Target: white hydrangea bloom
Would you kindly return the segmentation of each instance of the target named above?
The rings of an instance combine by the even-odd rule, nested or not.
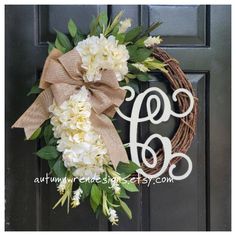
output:
[[[149,36],[144,42],[144,44],[146,47],[150,47],[156,44],[160,44],[162,42],[162,38],[161,40],[160,36],[155,37]]]
[[[127,61],[129,58],[129,54],[127,49],[125,45],[118,45],[118,41],[116,40],[114,36],[110,36],[106,39],[103,34],[100,34],[100,37],[96,36],[88,36],[88,38],[78,43],[76,50],[80,53],[82,60],[82,67],[85,71],[84,78],[87,81],[96,81],[101,79],[101,74],[102,70],[113,70],[115,73],[118,81],[122,80],[124,76],[128,73]]]
[[[62,155],[65,167],[71,170],[73,175],[77,177],[96,178],[104,171],[103,166],[109,163],[109,159],[107,151],[102,139],[95,131],[89,119],[91,112],[91,105],[89,101],[89,91],[83,86],[77,94],[73,95],[59,106],[54,103],[50,106],[49,110],[51,113],[51,123],[53,126],[54,136],[59,139],[58,141],[57,150],[63,153]]]
[[[112,225],[116,224],[115,225],[117,224],[119,220],[116,212],[113,208],[109,208],[109,220],[112,224]]]
[[[126,32],[129,27],[131,27],[131,19],[130,18],[126,18],[124,21],[120,21],[120,24],[118,33],[122,33]]]
[[[140,63],[133,63],[132,65],[138,69],[143,72],[146,72],[150,70],[144,65],[145,64]]]

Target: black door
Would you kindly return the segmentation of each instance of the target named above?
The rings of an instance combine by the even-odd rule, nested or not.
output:
[[[6,48],[6,149],[6,230],[230,230],[230,134],[231,130],[230,123],[230,90],[231,82],[230,78],[231,56],[230,46],[231,28],[231,6],[184,5],[174,6],[168,5],[116,6],[78,6],[31,6],[6,6],[5,10],[6,24],[5,44]],[[189,79],[193,85],[199,100],[199,114],[196,135],[188,154],[191,158],[193,163],[193,171],[188,178],[180,182],[156,184],[141,187],[140,193],[134,193],[128,202],[133,212],[133,220],[129,221],[124,214],[121,217],[119,226],[112,226],[105,220],[101,218],[96,220],[91,211],[88,203],[82,204],[78,209],[72,210],[68,216],[64,208],[51,209],[58,196],[54,184],[34,184],[34,177],[44,176],[48,169],[47,165],[32,154],[36,151],[38,144],[24,141],[23,130],[10,130],[11,126],[17,118],[31,103],[34,98],[25,97],[32,84],[39,78],[47,53],[47,42],[55,39],[53,28],[66,32],[67,20],[72,17],[79,25],[82,31],[88,32],[88,22],[101,11],[107,11],[110,17],[114,16],[119,10],[124,10],[126,17],[134,18],[133,25],[147,25],[158,20],[163,22],[162,26],[154,33],[162,36],[164,40],[162,47],[180,62]],[[159,127],[148,126],[150,132],[163,132],[172,135],[171,125],[163,125]],[[148,86],[159,86],[165,89],[165,84],[155,74],[153,79]],[[182,173],[185,167],[184,162],[179,162],[176,173]]]

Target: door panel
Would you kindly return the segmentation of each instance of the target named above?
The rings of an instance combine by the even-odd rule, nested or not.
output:
[[[13,230],[230,230],[230,84],[230,16],[231,10],[230,6],[181,5],[177,6],[165,5],[116,5],[112,6],[80,5],[73,6],[69,5],[21,6],[6,6],[6,180],[6,230]],[[133,18],[133,25],[142,25],[147,26],[158,19],[164,23],[153,33],[162,36],[164,40],[162,47],[179,61],[188,78],[192,84],[199,100],[199,110],[196,134],[188,154],[193,161],[193,171],[187,179],[179,182],[169,183],[151,183],[150,187],[140,185],[140,193],[131,194],[131,199],[127,201],[133,212],[133,218],[130,222],[125,215],[121,214],[119,227],[110,225],[104,218],[95,219],[88,203],[84,203],[77,209],[72,209],[68,216],[65,208],[50,209],[59,197],[54,184],[33,184],[34,177],[44,176],[48,169],[47,164],[31,154],[41,145],[23,141],[23,131],[18,129],[11,130],[10,127],[21,113],[30,105],[34,98],[29,98],[25,96],[33,83],[39,79],[47,53],[47,42],[55,39],[53,28],[66,32],[67,22],[72,17],[78,24],[82,32],[88,33],[88,24],[93,16],[103,10],[107,11],[110,17],[114,17],[120,10],[124,10],[125,16]],[[157,126],[149,124],[139,125],[139,140],[143,141],[152,133],[159,133],[171,138],[178,124],[177,120],[172,118],[167,122]],[[171,91],[167,84],[159,73],[152,73],[153,80],[146,84],[139,83],[140,91],[153,86],[158,86],[171,96]],[[118,118],[117,125],[123,128],[121,135],[124,142],[129,141],[129,124]],[[180,160],[175,171],[176,175],[183,173],[186,167],[186,163]],[[125,104],[121,107],[126,112],[130,112],[132,104]]]

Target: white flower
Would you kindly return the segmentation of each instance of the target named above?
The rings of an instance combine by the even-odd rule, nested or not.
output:
[[[116,212],[113,208],[109,208],[109,220],[112,224],[112,225],[116,224],[115,225],[117,224],[119,220]]]
[[[133,63],[132,65],[138,69],[143,72],[146,72],[150,70],[144,65],[145,64],[140,63]]]
[[[156,44],[160,44],[162,42],[162,38],[161,40],[160,36],[155,37],[149,36],[144,42],[144,44],[146,47],[150,47]]]
[[[82,87],[77,94],[72,95],[69,99],[58,106],[54,103],[48,108],[51,113],[51,123],[53,126],[54,136],[58,138],[57,145],[57,150],[62,153],[62,159],[66,168],[70,169],[75,177],[83,177],[90,178],[99,177],[100,174],[104,172],[103,166],[109,163],[109,157],[104,143],[100,136],[95,131],[90,121],[91,107],[89,97],[89,93],[85,87]]]
[[[118,81],[123,79],[124,75],[128,73],[127,61],[129,58],[129,54],[127,49],[125,45],[119,45],[115,37],[111,35],[106,39],[103,34],[100,34],[100,37],[96,36],[88,36],[88,38],[78,43],[75,49],[79,52],[82,59],[82,67],[85,71],[84,76],[84,81],[96,81],[101,79],[101,74],[103,70],[111,70],[115,72]]]
[[[124,21],[120,21],[120,24],[118,33],[122,33],[126,32],[129,27],[131,27],[131,19],[130,18],[126,18]]]
[[[74,194],[72,198],[72,203],[71,203],[73,208],[79,206],[80,202],[81,195],[83,194],[83,190],[79,187],[76,191],[73,192]]]
[[[58,186],[57,185],[57,189],[61,195],[62,194],[63,194],[65,190],[67,183],[66,177],[65,179],[64,177]]]
[[[120,188],[117,178],[113,178],[109,181],[111,181],[111,187],[114,191],[116,195],[119,195],[120,193],[121,188]]]

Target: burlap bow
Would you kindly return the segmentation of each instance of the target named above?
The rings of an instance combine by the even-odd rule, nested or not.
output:
[[[115,108],[120,106],[124,100],[126,92],[120,88],[114,72],[110,70],[103,70],[101,80],[93,82],[85,82],[82,77],[83,69],[81,68],[82,60],[79,53],[74,49],[63,55],[58,49],[53,49],[46,60],[40,82],[40,88],[44,89],[39,95],[35,101],[15,123],[12,127],[15,128],[24,128],[26,138],[30,138],[34,132],[44,121],[48,119],[50,114],[48,110],[54,99],[57,105],[59,105],[69,98],[73,94],[77,92],[84,85],[90,92],[90,96],[92,107],[90,119],[95,130],[99,134],[100,134],[106,146],[113,165],[116,168],[119,162],[128,162],[128,158],[122,142],[116,130],[108,116],[112,117],[115,113]]]

